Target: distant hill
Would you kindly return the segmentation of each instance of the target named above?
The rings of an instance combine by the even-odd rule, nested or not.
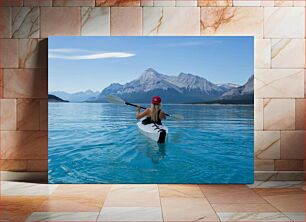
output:
[[[94,99],[98,96],[100,92],[95,92],[91,90],[85,90],[87,91],[83,91],[74,93],[69,93],[62,91],[51,91],[50,94],[51,94],[63,99],[63,100],[67,100],[71,102],[85,102],[85,101]]]
[[[50,94],[48,94],[48,102],[70,102],[66,100],[64,100],[54,95]]]
[[[145,70],[140,77],[123,85],[118,83],[114,83],[103,89],[93,102],[107,102],[106,97],[107,95],[112,94],[119,96],[124,99],[131,102],[142,103],[149,102],[151,97],[155,95],[161,95],[162,99],[164,103],[192,103],[212,101],[217,100],[228,91],[235,89],[240,86],[232,83],[220,84],[215,84],[202,77],[188,73],[181,73],[177,76],[173,76],[162,74],[151,68]]]

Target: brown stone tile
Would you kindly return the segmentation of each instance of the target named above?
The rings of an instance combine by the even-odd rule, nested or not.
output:
[[[4,87],[3,94],[4,98],[47,98],[47,86],[48,82],[47,77],[47,69],[4,69]]]
[[[47,62],[48,58],[47,56],[48,52],[47,48],[47,40],[45,39],[41,40],[37,39],[20,39],[19,42],[19,68],[47,68]]]
[[[0,10],[0,38],[10,38],[11,36],[11,8],[9,7],[1,7]]]
[[[95,0],[53,0],[53,6],[95,6]]]
[[[96,6],[140,6],[140,0],[96,0]]]
[[[219,220],[213,209],[209,203],[205,198],[188,198],[169,197],[165,198],[161,198],[161,202],[163,214],[164,221],[185,221],[183,222],[190,221],[219,221]]]
[[[52,0],[23,0],[24,2],[24,6],[52,6]]]
[[[40,100],[40,130],[48,130],[48,100],[46,99],[42,100]]]
[[[254,136],[254,154],[256,159],[279,159],[280,157],[280,132],[278,131],[255,131]]]
[[[232,0],[198,0],[198,6],[204,7],[213,6],[232,6],[233,4]]]
[[[39,196],[34,196],[36,197],[30,196],[25,197],[23,196],[1,196],[0,199],[0,220],[3,221],[25,221],[28,216],[33,212],[35,212],[46,198],[47,197]]]
[[[0,129],[3,130],[16,130],[16,100],[14,99],[1,99],[0,102],[0,119],[1,117],[0,125]]]
[[[273,171],[274,169],[274,160],[259,160],[255,159],[254,163],[254,167],[255,171]]]
[[[305,141],[305,132],[303,131],[281,131],[281,159],[304,159]]]
[[[17,130],[39,130],[39,126],[40,104],[40,100],[38,99],[17,99]]]
[[[12,39],[0,39],[0,68],[18,68],[18,40]]]
[[[34,172],[47,172],[48,170],[48,161],[47,159],[45,160],[27,160],[27,171]]]
[[[80,8],[78,7],[45,7],[41,8],[41,38],[45,38],[49,36],[57,35],[64,36],[69,35],[76,36],[80,35]]]
[[[3,97],[3,69],[0,69],[0,99],[4,98]]]
[[[0,7],[13,6],[22,6],[23,2],[23,0],[0,0]]]
[[[275,170],[278,171],[303,171],[304,169],[304,161],[302,160],[275,160]]]
[[[266,203],[256,204],[233,204],[230,203],[226,204],[212,204],[212,206],[216,212],[277,212],[278,210],[270,204]]]
[[[102,207],[104,202],[104,198],[98,198],[94,199],[83,197],[76,197],[72,196],[68,197],[69,196],[61,197],[55,196],[51,196],[46,200],[44,201],[37,211],[42,212],[80,212],[78,211],[85,212],[95,212],[100,211]]]
[[[0,169],[3,171],[16,171],[14,172],[21,171],[26,171],[27,167],[27,161],[25,160],[12,160],[8,159],[6,160],[2,159],[1,161],[0,159]]]
[[[5,159],[48,159],[48,137],[47,132],[41,131],[1,131],[1,157]]]
[[[182,185],[170,184],[168,185],[164,184],[160,184],[162,185],[158,185],[159,189],[160,197],[179,197],[200,198],[204,198],[204,196],[200,189],[198,185]]]
[[[296,99],[295,102],[295,129],[300,130],[301,130],[305,129],[305,99]]]
[[[262,203],[266,203],[261,197],[252,190],[245,185],[200,185],[200,187],[205,196],[209,201],[211,203],[225,203],[223,204],[232,203]]]
[[[256,192],[260,195],[273,206],[279,210],[283,212],[304,212],[305,208],[305,193],[303,190],[290,188],[291,189],[280,189],[275,188],[271,189],[255,189]]]
[[[105,199],[106,195],[109,193],[111,186],[110,184],[62,184],[53,192],[52,196],[55,197],[76,197],[83,198],[85,197],[91,199]]]
[[[39,30],[40,12],[39,7],[13,7],[12,10],[12,37],[15,38],[38,38],[39,36]]]
[[[115,36],[118,35],[130,36],[129,35],[135,36],[143,34],[142,33],[142,8],[140,7],[114,7],[112,8],[111,9],[111,35]]]

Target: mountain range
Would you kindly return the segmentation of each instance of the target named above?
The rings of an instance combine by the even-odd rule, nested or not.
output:
[[[49,92],[67,101],[76,102],[84,101],[89,102],[107,102],[106,96],[110,94],[116,95],[130,102],[139,103],[148,103],[153,95],[161,95],[163,103],[233,103],[253,103],[254,91],[254,79],[252,75],[244,85],[239,85],[231,83],[221,84],[215,84],[202,77],[188,73],[180,73],[176,76],[162,74],[151,68],[144,70],[140,77],[125,84],[113,83],[111,84],[100,92],[94,92],[90,90],[81,93],[69,94],[69,95],[64,92]]]

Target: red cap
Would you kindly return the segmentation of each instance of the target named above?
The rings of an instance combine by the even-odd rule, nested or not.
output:
[[[160,104],[161,102],[161,98],[158,96],[154,96],[152,99],[151,103],[154,104]]]

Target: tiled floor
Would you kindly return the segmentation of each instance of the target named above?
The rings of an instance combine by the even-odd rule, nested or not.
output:
[[[36,184],[13,182],[1,182],[0,217],[0,221],[126,221],[171,221],[175,222],[180,221],[250,221],[305,221],[305,189],[303,183],[299,182],[256,182],[251,186],[241,185],[158,185],[154,184],[140,185],[58,185]]]

